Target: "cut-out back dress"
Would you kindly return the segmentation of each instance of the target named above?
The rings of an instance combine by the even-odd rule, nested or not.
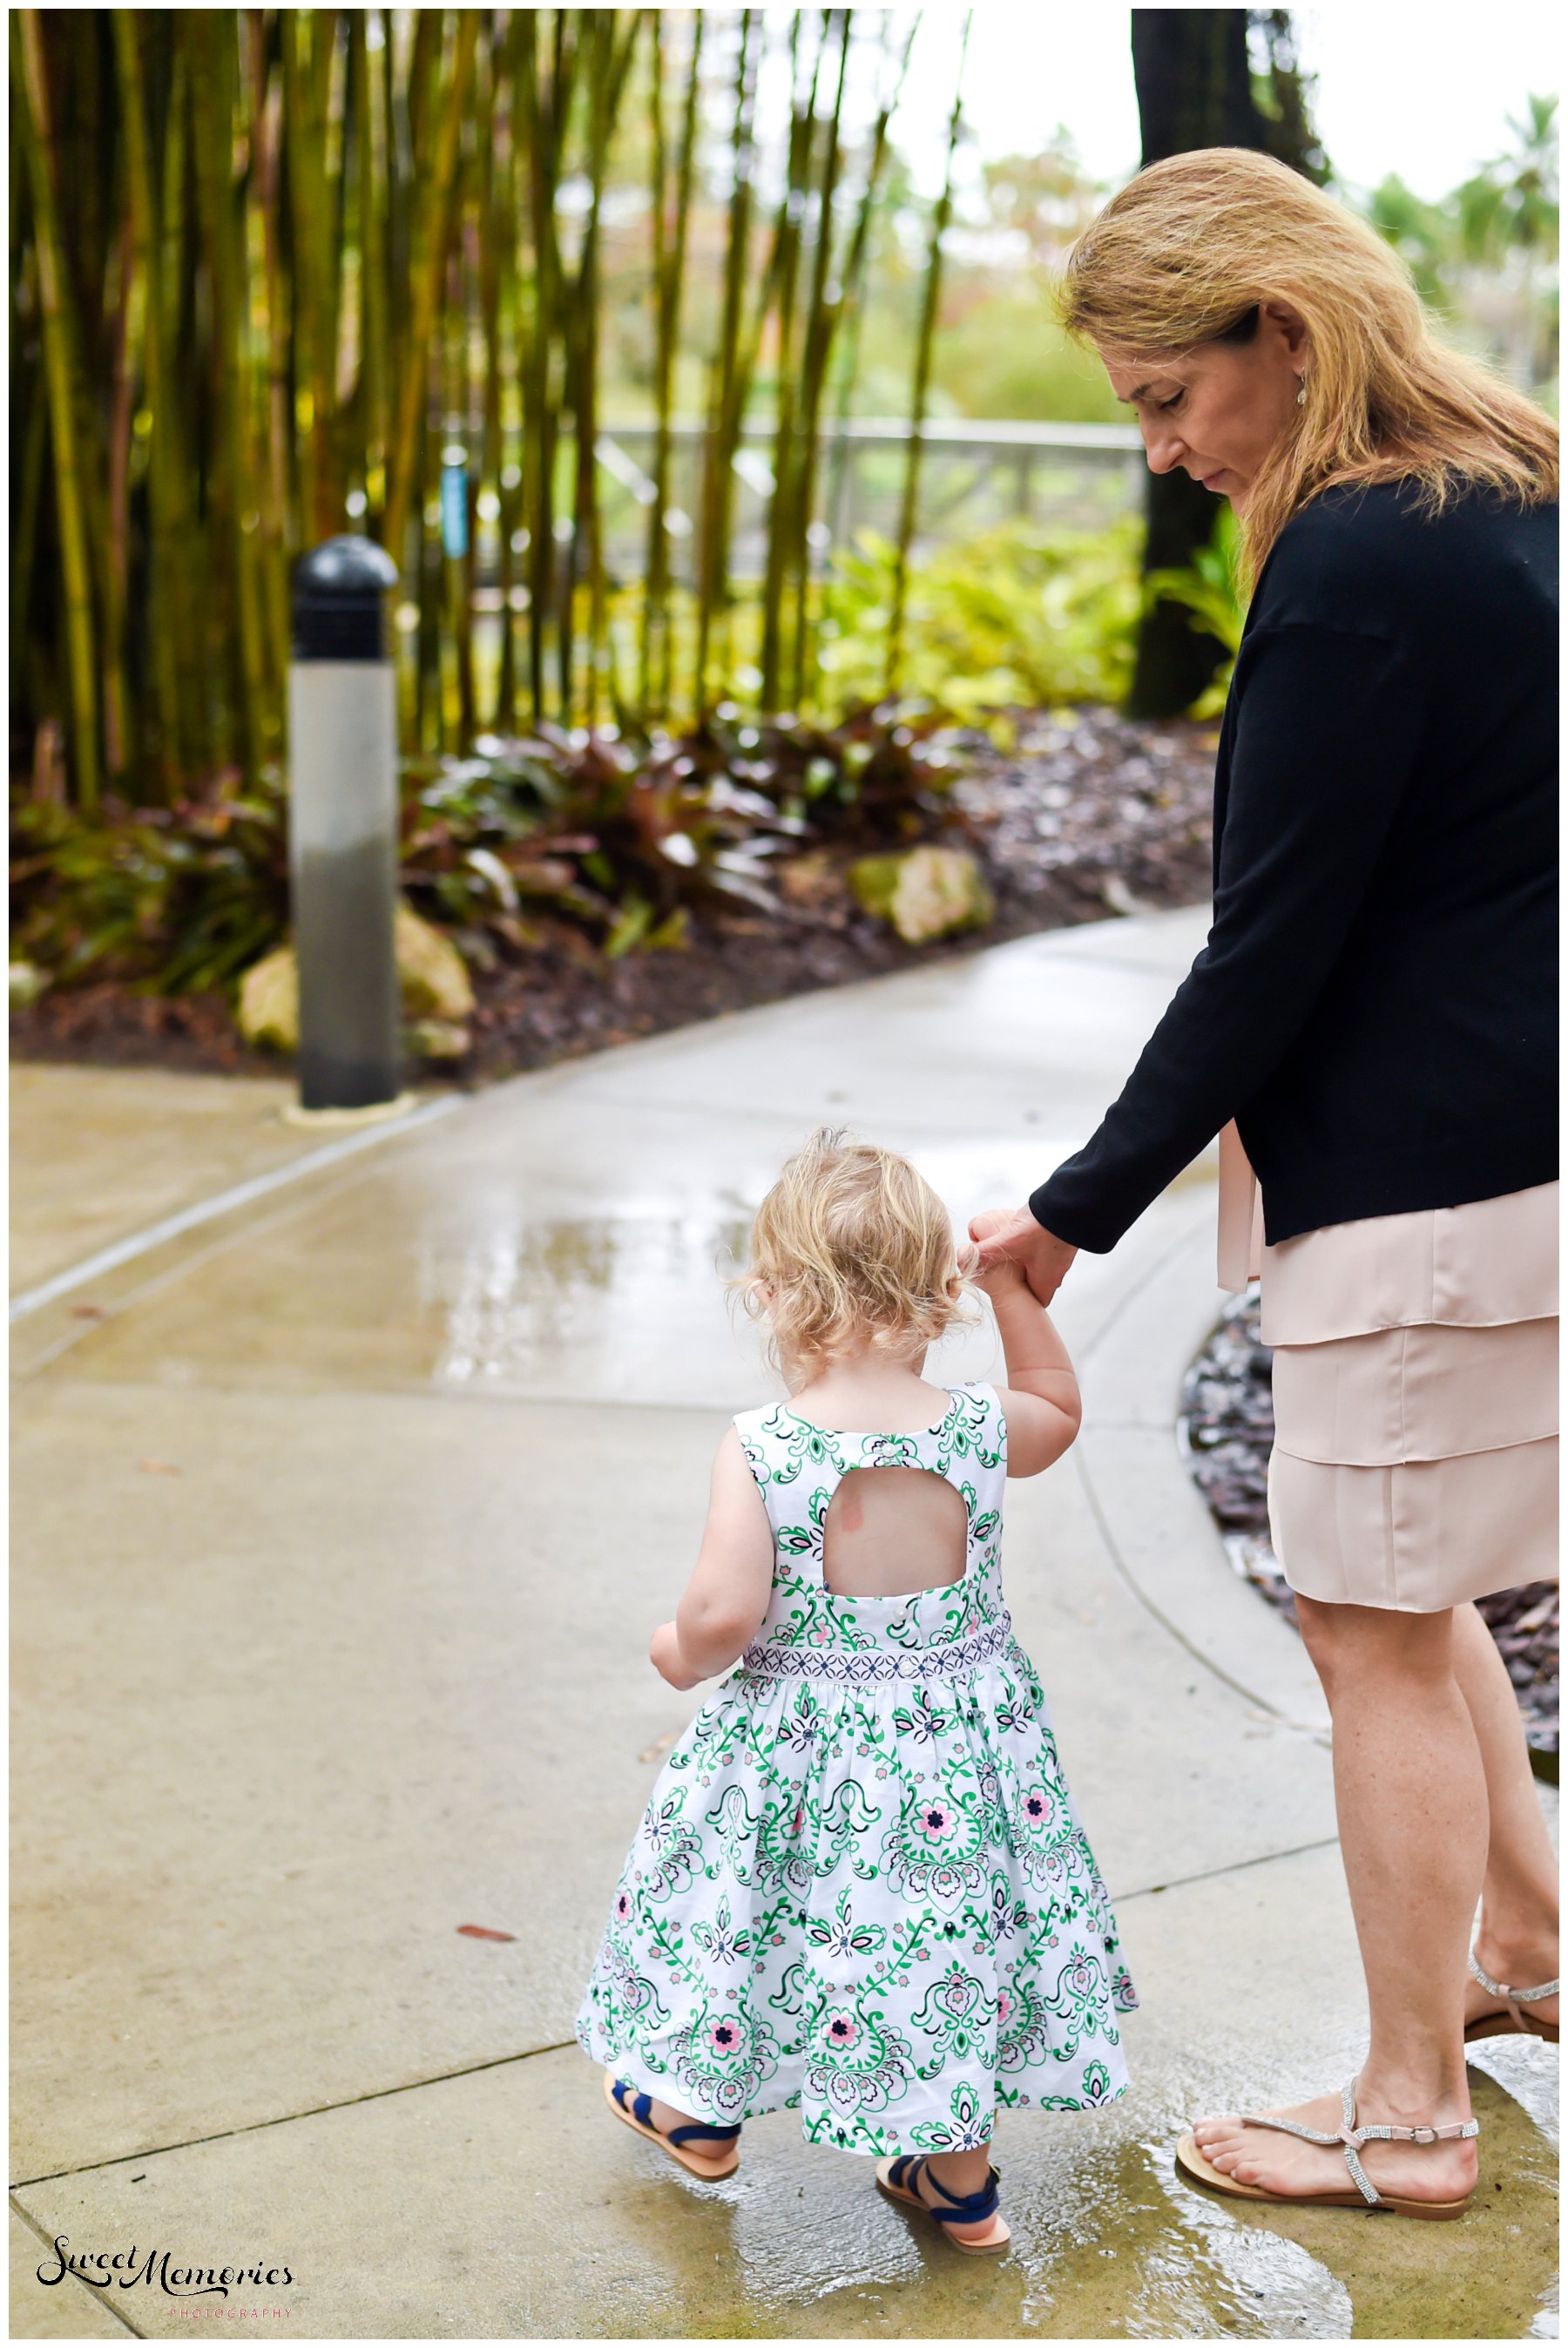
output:
[[[805,2138],[869,2154],[967,2149],[989,2139],[994,2108],[1086,2109],[1122,2095],[1127,2080],[1115,2015],[1136,2005],[1105,1889],[1063,1779],[1040,1684],[1003,1605],[999,1553],[1008,1430],[994,1387],[957,1385],[940,1423],[919,1433],[861,1434],[820,1428],[781,1404],[741,1414],[735,1421],[775,1542],[773,1595],[754,1641],[667,1757],[624,1868],[576,2028],[585,2050],[640,2088],[716,2125],[798,2105]],[[835,1488],[850,1470],[890,1466],[927,1469],[957,1488],[968,1512],[966,1573],[958,1582],[891,1598],[836,1594],[823,1581],[824,1525]]]

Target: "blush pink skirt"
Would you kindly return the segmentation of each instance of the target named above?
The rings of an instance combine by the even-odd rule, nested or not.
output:
[[[1272,1348],[1276,1438],[1267,1480],[1272,1544],[1292,1590],[1320,1601],[1429,1612],[1557,1573],[1557,1182],[1466,1204],[1327,1225],[1270,1247],[1264,1244],[1256,1185],[1233,1127],[1221,1138],[1220,1282],[1232,1289],[1260,1280],[1262,1341]]]

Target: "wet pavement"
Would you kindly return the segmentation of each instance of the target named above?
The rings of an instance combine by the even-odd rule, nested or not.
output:
[[[1436,2229],[1342,2213],[1242,2213],[1178,2184],[1169,2147],[1191,2112],[1285,2098],[1350,2074],[1359,2054],[1357,1963],[1337,1854],[1321,1696],[1292,1632],[1231,1573],[1172,1433],[1181,1375],[1215,1315],[1213,1166],[1200,1160],[1108,1258],[1080,1257],[1059,1303],[1087,1397],[1083,1437],[1055,1471],[1009,1489],[1009,1600],[1050,1692],[1069,1776],[1112,1887],[1143,2007],[1125,2024],[1133,2092],[1102,2115],[1007,2117],[997,2139],[1015,2245],[999,2263],[964,2260],[872,2192],[868,2163],[802,2146],[794,2113],[753,2124],[737,2177],[702,2188],[605,2117],[594,2070],[567,2041],[608,1895],[657,1762],[694,1707],[646,1666],[647,1629],[672,1605],[696,1548],[712,1455],[729,1414],[774,1389],[719,1280],[782,1156],[823,1120],[908,1148],[958,1212],[1018,1200],[1098,1119],[1204,933],[1197,911],[1050,933],[949,964],[759,1010],[505,1084],[305,1172],[28,1311],[14,1326],[13,2333],[25,2337],[190,2330],[193,2302],[152,2285],[45,2287],[56,2234],[82,2250],[168,2250],[177,2265],[289,2268],[287,2285],[232,2289],[217,2322],[309,2336],[1519,2337],[1545,2329],[1554,2263],[1554,2054],[1499,2044],[1476,2077],[1487,2187],[1461,2223]],[[278,1121],[283,1084],[26,1067],[13,1071],[16,1289],[250,1175],[285,1173],[320,1141]],[[931,1375],[991,1375],[993,1344],[979,1328],[945,1343]]]

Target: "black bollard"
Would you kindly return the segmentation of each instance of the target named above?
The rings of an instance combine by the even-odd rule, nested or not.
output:
[[[302,1108],[357,1108],[393,1101],[400,1091],[400,1006],[394,931],[398,852],[395,678],[385,647],[384,597],[399,577],[391,557],[363,535],[334,536],[301,558],[294,568],[289,704],[291,884],[299,982],[299,1091]]]

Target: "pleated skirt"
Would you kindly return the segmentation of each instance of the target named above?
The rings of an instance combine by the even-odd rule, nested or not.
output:
[[[1439,1611],[1505,1588],[1557,1577],[1558,1185],[1554,1182],[1483,1200],[1330,1225],[1266,1247],[1253,1174],[1232,1128],[1222,1139],[1220,1281],[1228,1288],[1260,1280],[1262,1341],[1272,1348],[1276,1434],[1267,1482],[1271,1542],[1292,1590],[1320,1601],[1417,1612]]]

